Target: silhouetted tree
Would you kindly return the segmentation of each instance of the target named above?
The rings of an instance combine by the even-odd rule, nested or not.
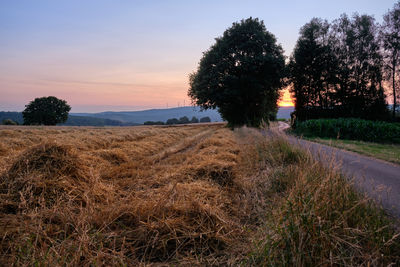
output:
[[[399,69],[400,61],[400,1],[398,1],[393,8],[386,13],[383,18],[383,23],[381,26],[380,35],[384,52],[386,78],[391,81],[393,100],[393,118],[395,117],[396,111],[397,102],[397,98],[400,98],[400,67]]]
[[[337,103],[343,106],[346,116],[359,117],[371,119],[387,118],[387,106],[384,91],[382,86],[383,74],[382,72],[383,60],[380,50],[378,35],[378,29],[373,17],[366,15],[361,15],[355,14],[351,19],[346,15],[342,15],[340,19],[334,21],[333,26],[335,37],[335,54],[337,55],[339,63],[338,72],[338,78],[339,82],[336,95]]]
[[[25,125],[54,125],[65,122],[68,118],[68,114],[71,108],[65,100],[61,100],[53,96],[37,98],[30,102],[22,113],[23,115]]]
[[[211,121],[210,117],[206,116],[208,117],[202,117],[200,120],[201,123],[211,122]]]
[[[259,126],[262,120],[268,121],[269,113],[277,111],[277,101],[279,97],[279,91],[283,85],[283,81],[285,66],[285,60],[281,46],[277,44],[275,36],[267,31],[263,22],[256,19],[249,18],[238,23],[235,23],[225,31],[222,37],[216,38],[216,42],[209,50],[205,52],[199,64],[198,71],[190,75],[190,88],[188,92],[194,103],[205,109],[213,109],[217,108],[221,115],[231,127],[243,125]]]
[[[330,26],[328,22],[314,17],[311,21],[303,26],[300,31],[300,36],[297,42],[289,63],[290,79],[292,86],[291,91],[294,97],[296,111],[300,117],[305,117],[310,110],[319,110],[326,109],[334,104],[334,99],[333,94],[335,93],[337,78],[335,75],[337,68],[337,60],[334,53],[332,45],[333,40],[329,30]]]
[[[289,64],[290,78],[292,85],[292,93],[295,99],[296,117],[301,120],[323,117],[357,117],[369,119],[386,119],[388,114],[384,91],[382,85],[382,73],[383,59],[380,51],[377,26],[371,16],[355,14],[351,19],[345,14],[331,24],[320,19],[313,19],[301,28],[300,35]]]
[[[186,116],[184,116],[180,118],[179,121],[180,124],[186,124],[190,123],[190,121],[188,117]]]
[[[193,116],[190,122],[193,123],[199,123],[199,119],[197,117]]]

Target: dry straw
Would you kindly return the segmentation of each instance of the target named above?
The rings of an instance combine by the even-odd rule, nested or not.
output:
[[[20,128],[0,129],[0,162],[1,166],[0,199],[0,232],[1,236],[0,261],[3,265],[91,266],[172,264],[193,265],[304,265],[389,264],[398,260],[398,241],[391,223],[380,210],[354,191],[347,182],[333,171],[326,170],[299,149],[292,147],[283,139],[269,136],[267,140],[258,130],[243,128],[233,132],[220,125],[169,127],[101,128]]]

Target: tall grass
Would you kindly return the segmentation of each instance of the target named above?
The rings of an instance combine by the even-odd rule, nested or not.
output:
[[[295,129],[295,133],[309,137],[321,137],[365,141],[383,143],[400,143],[400,127],[398,124],[378,121],[371,121],[359,119],[346,119],[343,118],[339,119],[320,119],[310,120],[302,122],[298,122]]]
[[[351,184],[335,170],[336,163],[332,161],[330,169],[323,167],[321,163],[314,160],[305,152],[295,148],[282,139],[278,138],[272,141],[258,144],[263,152],[262,159],[266,165],[279,171],[270,176],[270,212],[266,213],[266,219],[260,240],[255,241],[256,247],[255,251],[246,263],[252,265],[285,266],[384,266],[400,263],[400,232],[396,230],[396,225],[383,211],[379,206],[361,194],[355,191]]]

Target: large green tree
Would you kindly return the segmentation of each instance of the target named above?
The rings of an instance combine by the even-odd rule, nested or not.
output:
[[[400,32],[400,1],[398,1],[393,8],[386,13],[383,18],[383,23],[381,27],[380,35],[384,52],[385,65],[386,77],[391,82],[393,101],[393,118],[395,115],[398,98],[400,99]]]
[[[285,60],[281,46],[277,42],[273,34],[267,31],[263,22],[258,19],[249,18],[234,24],[224,32],[222,37],[216,38],[216,43],[207,51],[203,55],[196,72],[190,75],[190,87],[188,94],[196,104],[204,109],[213,109],[217,108],[221,115],[231,127],[245,125],[258,127],[263,120],[267,122],[271,114],[277,112],[277,101],[280,95],[278,91],[282,88],[285,69]]]
[[[25,125],[54,125],[65,122],[68,118],[68,114],[71,108],[66,101],[57,98],[53,96],[37,98],[30,102],[22,113],[23,115]]]

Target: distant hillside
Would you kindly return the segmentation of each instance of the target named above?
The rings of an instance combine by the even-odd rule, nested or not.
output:
[[[98,113],[73,113],[73,115],[86,116],[109,119],[118,120],[124,122],[132,122],[142,124],[146,121],[165,121],[171,118],[178,118],[186,116],[190,119],[194,116],[200,119],[202,117],[210,117],[212,122],[221,122],[222,118],[216,110],[212,110],[200,111],[200,108],[196,107],[179,107],[181,108],[159,109],[154,109],[139,111],[132,111],[114,112],[110,111]]]
[[[66,123],[59,125],[72,126],[130,126],[142,124],[146,121],[162,121],[164,122],[171,118],[175,118],[179,119],[181,117],[186,116],[190,119],[194,116],[199,119],[203,117],[210,117],[212,122],[221,122],[222,119],[219,113],[215,110],[200,111],[199,107],[179,107],[181,108],[159,109],[155,109],[139,111],[112,112],[112,111],[97,113],[71,113]],[[23,124],[22,112],[0,112],[0,125],[4,119],[11,119],[19,124]],[[281,107],[278,112],[277,117],[278,118],[290,119],[290,113],[295,109],[292,107]]]
[[[23,124],[23,117],[21,112],[8,112],[0,111],[0,123],[1,125],[3,121],[7,119],[10,119],[19,124]]]
[[[68,119],[65,124],[60,124],[58,125],[73,126],[130,126],[137,125],[139,124],[131,123],[127,123],[115,120],[101,118],[91,117],[79,116],[69,115]],[[21,112],[0,112],[0,124],[6,119],[10,119],[18,123],[19,124],[23,124],[23,117]]]
[[[64,124],[60,124],[58,125],[67,126],[135,126],[140,124],[134,123],[129,123],[123,122],[116,120],[100,118],[85,116],[83,116],[69,115],[68,119]]]
[[[142,124],[146,121],[165,121],[171,118],[175,118],[179,119],[181,117],[186,116],[190,119],[194,116],[200,119],[202,117],[210,117],[212,122],[219,122],[223,121],[219,113],[215,110],[210,110],[200,111],[200,108],[196,107],[179,107],[181,108],[159,109],[154,109],[139,111],[130,111],[114,112],[110,111],[98,113],[73,113],[73,115],[101,118],[108,119],[118,120],[124,122],[131,122]],[[281,107],[278,112],[277,117],[280,118],[290,118],[290,113],[295,109],[292,107]]]

